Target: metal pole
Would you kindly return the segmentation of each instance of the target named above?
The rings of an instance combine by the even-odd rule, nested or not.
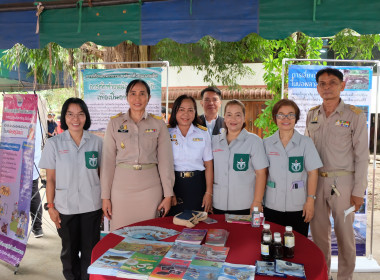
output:
[[[284,83],[285,78],[284,75],[285,71],[285,67],[286,61],[288,61],[287,57],[286,59],[285,57],[282,61],[282,71],[281,75],[282,81],[281,98],[281,99],[284,98],[284,87],[285,81]]]
[[[371,233],[370,250],[369,259],[372,259],[373,255],[373,233],[374,213],[374,209],[375,189],[376,169],[376,163],[377,143],[377,138],[378,118],[378,104],[379,84],[379,65],[380,61],[376,61],[377,76],[376,97],[376,103],[375,118],[374,139],[374,145],[373,166],[373,172],[372,193],[372,198],[371,225]]]

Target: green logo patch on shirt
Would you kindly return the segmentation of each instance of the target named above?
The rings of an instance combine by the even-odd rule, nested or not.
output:
[[[233,165],[233,169],[236,171],[245,171],[248,169],[249,159],[249,154],[234,154]]]
[[[87,151],[89,152],[85,152],[85,156],[86,166],[88,169],[94,169],[98,168],[98,152],[96,151]]]
[[[301,157],[289,157],[289,171],[293,173],[299,173],[303,171],[304,167],[304,163],[303,156],[299,156]]]

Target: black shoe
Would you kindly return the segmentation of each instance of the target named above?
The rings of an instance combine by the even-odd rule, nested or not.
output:
[[[35,229],[32,230],[32,231],[34,235],[35,238],[39,238],[43,237],[44,234],[42,229],[33,230]]]

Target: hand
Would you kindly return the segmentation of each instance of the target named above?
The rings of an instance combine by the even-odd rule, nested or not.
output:
[[[177,201],[176,196],[173,196],[171,202],[171,206],[176,206],[177,205]]]
[[[314,215],[314,199],[310,197],[308,197],[303,207],[303,212],[302,217],[305,217],[304,222],[307,223],[311,221]]]
[[[361,206],[364,202],[364,201],[363,197],[359,197],[351,195],[350,203],[355,206],[355,212],[359,210]]]
[[[61,227],[61,221],[59,211],[54,208],[49,208],[48,212],[51,219],[54,223],[57,229],[60,229]]]
[[[212,195],[206,192],[203,198],[202,204],[202,208],[203,207],[205,212],[209,213],[210,211],[212,214]]]
[[[102,199],[102,208],[104,216],[108,218],[110,221],[112,218],[112,204],[110,200],[111,199]]]
[[[169,211],[171,207],[173,197],[171,196],[169,197],[165,197],[160,204],[157,209],[159,211],[162,209],[160,208],[164,208],[164,215],[163,213],[162,217],[165,217]]]
[[[258,210],[261,212],[263,212],[263,207],[261,202],[257,201],[253,201],[253,203],[251,205],[250,210],[250,214],[252,214],[254,207],[258,207]]]

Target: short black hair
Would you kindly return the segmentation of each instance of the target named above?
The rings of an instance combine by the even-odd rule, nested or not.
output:
[[[293,100],[287,99],[281,99],[274,105],[272,111],[272,116],[273,120],[277,125],[277,120],[276,116],[279,110],[282,106],[288,106],[293,107],[294,111],[295,109],[296,120],[295,118],[295,123],[297,123],[300,117],[300,110],[298,106]]]
[[[204,95],[206,93],[204,92],[210,91],[215,93],[220,97],[218,98],[222,99],[222,95],[220,90],[216,87],[208,87],[204,89],[201,92],[201,96],[202,100]]]
[[[145,86],[149,97],[151,93],[150,92],[150,88],[148,84],[144,80],[140,79],[134,79],[136,80],[132,80],[128,85],[126,89],[126,95],[127,97],[129,92],[136,84],[141,83]]]
[[[66,115],[68,108],[70,104],[78,104],[81,108],[83,112],[84,112],[86,116],[86,120],[83,128],[84,130],[88,130],[90,128],[91,124],[91,120],[87,105],[86,104],[82,99],[73,97],[68,99],[64,102],[64,103],[62,107],[61,114],[62,118],[61,119],[61,127],[63,130],[67,130],[68,128],[66,121]]]
[[[316,81],[318,84],[319,78],[322,74],[327,73],[329,75],[333,75],[337,77],[341,82],[343,81],[343,77],[344,77],[342,72],[335,68],[327,67],[318,71],[316,75]]]
[[[176,115],[183,101],[184,100],[188,99],[192,101],[194,106],[195,113],[195,117],[193,121],[192,122],[194,126],[198,126],[196,125],[201,124],[201,120],[199,118],[197,111],[197,107],[195,99],[191,96],[186,94],[179,96],[174,102],[172,109],[172,113],[169,120],[169,126],[173,128],[178,124],[176,117]]]

